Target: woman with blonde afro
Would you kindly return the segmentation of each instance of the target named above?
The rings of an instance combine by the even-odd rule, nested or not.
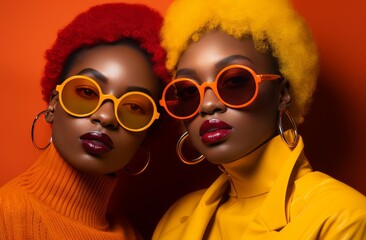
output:
[[[325,174],[313,170],[304,152],[304,143],[297,130],[297,125],[303,122],[315,89],[318,72],[318,60],[316,46],[304,21],[286,0],[241,0],[234,1],[222,0],[214,1],[176,0],[168,10],[162,32],[163,44],[168,53],[167,66],[174,74],[174,78],[165,88],[160,103],[172,117],[182,120],[186,130],[177,143],[177,153],[182,161],[189,164],[195,164],[205,159],[218,166],[223,173],[209,188],[188,194],[176,202],[165,214],[156,228],[153,238],[161,240],[182,239],[188,240],[213,239],[364,239],[366,235],[366,198],[359,192]],[[194,159],[188,158],[182,150],[187,138],[202,155]]]

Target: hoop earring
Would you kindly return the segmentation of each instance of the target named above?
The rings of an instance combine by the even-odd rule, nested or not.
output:
[[[294,120],[290,114],[287,110],[281,110],[279,116],[278,127],[280,134],[282,140],[287,144],[289,148],[295,148],[298,142],[298,133],[296,124]],[[292,126],[293,140],[292,142],[287,139],[285,133],[283,129],[283,124],[282,122],[283,116],[284,112],[285,114],[289,120]]]
[[[135,176],[139,175],[145,171],[148,166],[150,162],[151,155],[149,150],[145,150],[146,149],[141,147],[138,149],[144,149],[144,151],[145,151],[147,156],[147,160],[145,164],[141,170],[134,172],[128,169],[128,168],[126,165],[123,169],[124,171],[129,174]],[[133,159],[132,160],[133,162]]]
[[[36,116],[33,121],[31,131],[31,137],[32,143],[34,147],[40,150],[43,150],[49,147],[52,141],[52,136],[51,136],[49,141],[47,145],[44,147],[39,147],[36,142],[34,136],[34,129],[38,119],[39,119],[40,116],[45,115],[50,112],[52,111],[50,110],[44,110],[42,111],[36,115]]]
[[[199,163],[205,159],[206,158],[202,155],[194,159],[190,160],[187,159],[183,156],[182,151],[182,147],[185,140],[188,136],[188,131],[186,131],[179,139],[176,146],[176,151],[178,156],[182,162],[188,165],[194,165]]]

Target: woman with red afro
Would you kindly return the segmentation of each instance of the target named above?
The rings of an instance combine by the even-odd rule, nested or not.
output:
[[[160,95],[163,83],[167,81],[168,75],[165,69],[165,52],[160,46],[159,32],[162,24],[162,18],[159,13],[143,5],[116,3],[95,6],[77,16],[73,21],[60,31],[54,44],[46,53],[46,65],[41,83],[44,100],[48,102],[48,108],[37,115],[32,127],[32,142],[36,147],[44,150],[37,161],[24,173],[5,185],[0,190],[0,239],[137,239],[139,236],[127,222],[110,220],[107,216],[106,211],[112,191],[118,182],[116,172],[123,168],[127,171],[126,166],[140,149],[151,125],[160,117],[155,104]],[[52,125],[52,138],[47,146],[39,146],[33,136],[34,126],[41,115]],[[143,172],[149,161],[149,153],[146,160],[138,159],[143,167],[137,174]]]

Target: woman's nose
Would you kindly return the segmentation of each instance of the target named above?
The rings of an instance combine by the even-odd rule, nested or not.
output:
[[[101,105],[96,112],[95,112],[90,116],[90,120],[94,123],[99,124],[105,128],[111,129],[115,129],[119,127],[119,123],[115,114],[114,109],[114,103],[111,101],[106,101],[101,104]]]
[[[208,88],[205,91],[199,111],[200,116],[211,115],[217,112],[225,112],[227,108],[226,105],[221,102],[216,95],[212,89]]]

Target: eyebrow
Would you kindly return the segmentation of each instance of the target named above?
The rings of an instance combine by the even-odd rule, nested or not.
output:
[[[142,87],[134,86],[129,86],[128,88],[127,86],[126,92],[138,91],[141,92],[148,94],[146,95],[152,96],[151,92],[147,89]]]
[[[192,79],[195,75],[196,77],[196,73],[193,69],[187,68],[184,68],[177,70],[174,76],[174,78],[175,78],[180,75],[187,76],[191,77]]]
[[[109,81],[108,80],[106,76],[105,76],[100,72],[92,68],[85,68],[78,73],[78,75],[84,75],[91,76],[94,80],[95,78],[105,83]],[[127,86],[126,92],[139,91],[147,94],[150,96],[152,96],[151,92],[147,89],[142,87],[134,86],[129,86],[128,88]]]
[[[215,66],[217,69],[221,69],[231,64],[232,64],[233,61],[238,60],[244,60],[248,61],[253,64],[253,61],[249,58],[243,55],[230,55],[232,56],[228,56],[228,57],[221,60],[217,63],[216,62]]]
[[[92,68],[86,68],[82,70],[77,74],[80,75],[86,75],[92,77],[93,79],[97,79],[101,81],[102,82],[106,83],[108,80],[106,76],[105,76],[100,72]]]
[[[248,61],[253,64],[254,64],[252,60],[246,56],[237,54],[238,55],[232,55],[225,58],[221,60],[217,63],[215,64],[215,68],[220,70],[225,67],[232,64],[233,61],[238,60],[244,60]],[[196,75],[196,71],[193,69],[188,68],[185,68],[177,70],[175,76],[183,75],[184,76],[188,76],[192,78],[194,78]]]

